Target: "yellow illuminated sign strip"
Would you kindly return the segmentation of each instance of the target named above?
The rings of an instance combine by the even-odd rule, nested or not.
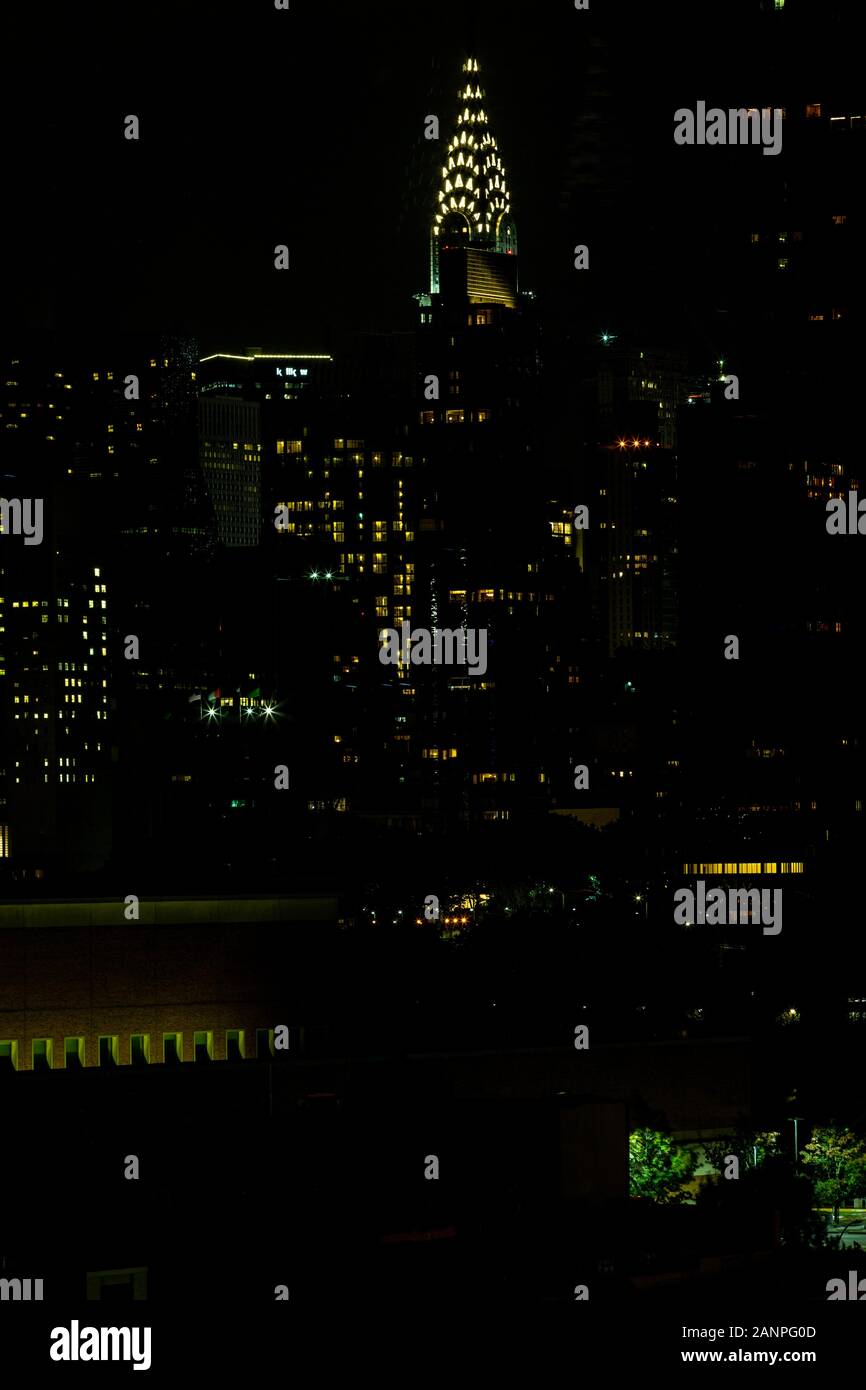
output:
[[[305,354],[271,353],[239,354],[215,353],[199,359],[200,362],[218,359],[224,359],[250,361],[257,360],[315,360],[332,361],[333,357],[329,354]]]

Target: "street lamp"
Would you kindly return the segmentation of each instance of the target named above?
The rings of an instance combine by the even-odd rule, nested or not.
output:
[[[788,1117],[788,1118],[793,1121],[794,1129],[794,1165],[796,1169],[799,1154],[798,1135],[798,1122],[805,1117],[798,1116]]]

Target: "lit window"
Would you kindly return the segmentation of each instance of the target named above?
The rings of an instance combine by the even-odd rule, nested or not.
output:
[[[118,1035],[104,1035],[98,1037],[98,1065],[102,1068],[110,1068],[116,1066],[118,1061]]]
[[[64,1041],[64,1062],[66,1069],[79,1069],[85,1065],[85,1038],[80,1037],[67,1037]]]
[[[183,1054],[182,1033],[163,1033],[163,1058],[165,1063],[173,1065],[182,1063]]]
[[[143,1066],[148,1064],[150,1059],[150,1036],[146,1034],[132,1034],[130,1044],[130,1061],[133,1066]]]

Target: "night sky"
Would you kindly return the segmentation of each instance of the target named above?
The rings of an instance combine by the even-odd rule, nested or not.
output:
[[[412,293],[427,286],[427,238],[439,150],[423,138],[423,116],[432,111],[450,121],[462,58],[475,34],[490,106],[513,189],[523,284],[579,313],[590,294],[601,309],[608,289],[625,305],[641,300],[660,319],[690,297],[688,273],[715,274],[708,242],[739,186],[723,174],[724,158],[702,163],[700,184],[671,139],[673,109],[697,98],[750,101],[796,82],[803,59],[786,54],[753,4],[743,24],[726,4],[712,24],[694,22],[694,6],[595,5],[585,14],[566,4],[352,4],[294,0],[288,13],[262,1],[228,6],[150,5],[132,14],[115,6],[42,8],[13,23],[4,80],[5,184],[11,195],[4,223],[5,335],[10,342],[51,329],[71,335],[171,329],[196,334],[205,350],[247,347],[324,350],[342,330],[407,331],[412,325]],[[842,91],[847,63],[856,81],[856,55],[827,6],[827,24],[807,49],[816,85],[826,65]],[[572,274],[571,246],[593,234],[596,259],[591,290]],[[291,272],[273,271],[273,245],[290,245]],[[123,118],[133,112],[142,121],[139,143],[123,139]]]

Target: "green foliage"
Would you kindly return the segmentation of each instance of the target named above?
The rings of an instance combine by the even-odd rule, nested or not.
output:
[[[674,1142],[670,1136],[660,1131],[644,1128],[632,1132],[629,1137],[629,1195],[663,1203],[674,1203],[686,1200],[687,1195],[682,1189],[693,1175],[696,1165],[695,1155]]]
[[[780,1136],[778,1132],[757,1132],[740,1124],[732,1137],[705,1142],[703,1146],[707,1161],[719,1172],[723,1172],[726,1158],[730,1155],[735,1155],[739,1160],[741,1172],[759,1165],[768,1159],[777,1157],[780,1152]]]
[[[811,1139],[801,1153],[801,1162],[810,1168],[815,1181],[815,1194],[819,1203],[831,1205],[835,1209],[844,1204],[847,1198],[863,1194],[866,1189],[866,1141],[852,1131],[833,1125],[814,1129]]]

